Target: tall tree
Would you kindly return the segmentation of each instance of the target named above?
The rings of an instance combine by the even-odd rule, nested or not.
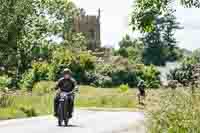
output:
[[[132,22],[133,30],[138,30],[142,33],[143,37],[143,42],[145,46],[144,55],[143,53],[144,63],[146,64],[165,65],[166,60],[167,61],[173,61],[177,59],[176,46],[176,40],[174,36],[175,30],[180,28],[173,11],[170,6],[171,2],[171,0],[146,0],[140,1],[142,0],[137,0],[134,9],[132,17]]]
[[[114,53],[117,55],[119,55],[123,57],[128,58],[130,63],[141,63],[142,59],[141,60],[143,51],[144,48],[143,45],[140,40],[132,39],[129,35],[125,35],[125,37],[123,37],[123,38],[119,43],[120,48]]]
[[[70,32],[68,31],[72,26],[72,18],[78,10],[73,3],[68,0],[0,0],[0,49],[1,59],[0,65],[7,69],[9,73],[10,70],[15,71],[14,76],[15,74],[17,78],[22,73],[28,68],[30,67],[30,62],[35,59],[34,54],[36,48],[42,46],[42,44],[47,44],[52,42],[50,38],[54,37],[55,38],[61,37],[64,38],[65,34]]]
[[[22,44],[23,36],[27,34],[26,30],[30,23],[29,22],[31,21],[28,21],[31,15],[35,12],[33,2],[32,0],[1,0],[0,3],[0,20],[1,18],[0,27],[0,44],[2,56],[6,58],[12,62],[7,62],[7,64],[2,64],[5,63],[2,59],[1,61],[2,61],[1,65],[7,65],[11,64],[13,66],[17,66],[17,73],[19,72],[20,64],[22,58],[20,57],[20,53],[23,43]]]
[[[138,30],[141,32],[147,32],[152,31],[155,27],[155,20],[157,17],[166,13],[170,7],[170,3],[171,4],[175,1],[173,0],[135,0],[134,2],[133,11],[131,16],[132,16],[131,22],[133,30]],[[185,7],[195,7],[199,8],[200,6],[200,1],[198,0],[177,0]]]

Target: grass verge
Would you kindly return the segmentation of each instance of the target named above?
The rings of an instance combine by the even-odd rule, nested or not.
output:
[[[7,95],[1,96],[1,98],[3,102],[0,102],[0,120],[29,117],[52,114],[53,109],[53,103],[54,93],[45,94],[45,95],[28,94],[24,92],[22,92],[16,95]],[[131,108],[131,109],[135,108],[137,104],[136,99],[136,91],[134,90],[130,90],[126,92],[120,92],[119,89],[115,88],[111,89],[112,88],[96,88],[89,86],[81,86],[80,88],[80,92],[81,93],[77,94],[75,104],[76,102],[76,107],[93,108],[93,109],[102,108],[106,108],[110,109],[117,108]]]
[[[199,109],[200,101],[199,103],[200,97],[200,92],[198,91],[192,94],[190,90],[182,89],[179,89],[175,90],[168,90],[164,92],[166,93],[160,93],[160,99],[156,102],[157,106],[153,106],[156,108],[149,108],[148,113],[149,113],[148,130],[149,133],[199,133],[200,131],[200,126],[199,128],[200,120],[200,107]]]

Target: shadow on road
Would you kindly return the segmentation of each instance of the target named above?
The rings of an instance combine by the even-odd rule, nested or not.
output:
[[[66,126],[68,127],[79,127],[80,128],[82,126],[78,125],[71,125],[73,124]]]
[[[81,126],[79,125],[75,125],[71,124],[67,126],[62,125],[64,126],[62,126],[60,127],[70,128],[81,128]],[[60,126],[57,125],[59,128]]]

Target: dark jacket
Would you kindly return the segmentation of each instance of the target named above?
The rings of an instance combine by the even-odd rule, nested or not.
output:
[[[57,85],[56,86],[56,90],[59,89],[62,91],[67,92],[73,91],[75,88],[77,84],[75,80],[73,78],[67,79],[61,78],[60,80],[59,78]]]
[[[145,87],[145,86],[144,82],[140,81],[137,86],[140,91],[144,91]]]

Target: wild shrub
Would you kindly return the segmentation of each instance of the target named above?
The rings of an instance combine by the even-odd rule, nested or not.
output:
[[[35,81],[48,80],[48,78],[49,68],[50,64],[46,62],[33,62],[32,64],[32,68],[34,73],[35,79]]]
[[[23,112],[25,114],[26,114],[27,117],[33,117],[38,116],[38,113],[37,113],[35,108],[31,107],[25,107],[27,106],[23,107],[20,107],[19,110]]]
[[[33,86],[35,82],[35,74],[33,69],[30,69],[22,75],[22,78],[19,84],[20,88],[22,89],[26,89],[30,91],[31,91]]]
[[[114,86],[118,86],[122,84],[127,84],[131,87],[133,87],[137,85],[137,77],[136,72],[132,70],[128,70],[123,68],[116,68],[111,75],[112,81],[114,85]]]
[[[10,78],[7,76],[0,76],[0,90],[3,89],[7,88],[7,86],[8,88],[11,83],[11,78]]]
[[[51,80],[54,78],[54,72],[53,74],[54,68],[54,66],[53,65],[46,62],[33,62],[32,64],[32,68],[30,69],[22,75],[22,78],[20,82],[20,88],[27,89],[31,91],[35,83],[39,81],[46,80],[46,81]]]
[[[96,68],[96,72],[102,75],[107,76],[111,76],[112,72],[113,72],[114,68],[111,64],[100,64],[102,65],[97,65]]]
[[[147,87],[150,88],[159,88],[160,84],[160,73],[156,68],[156,67],[152,65],[150,66],[139,65],[134,66],[129,64],[128,66],[127,63],[124,62],[114,66],[110,64],[100,65],[97,66],[96,73],[94,73],[92,74],[97,76],[93,76],[93,80],[90,80],[95,82],[96,86],[105,87],[115,87],[119,86],[123,84],[128,84],[128,86],[132,87],[136,87],[138,82],[138,79],[142,79],[144,80]],[[110,83],[105,85],[100,85],[104,83]],[[120,58],[119,60],[121,61],[123,62]],[[119,61],[115,61],[118,62],[120,62]],[[110,80],[105,80],[108,79]]]
[[[55,90],[56,83],[52,81],[41,81],[37,83],[36,83],[33,88],[32,91],[34,94],[41,95],[47,94]]]
[[[79,83],[83,83],[84,84],[86,76],[86,72],[93,71],[95,68],[95,57],[90,54],[91,53],[85,52],[73,52],[64,48],[61,48],[54,51],[53,54],[52,64],[56,64],[55,65],[53,65],[57,67],[55,72],[56,72],[58,78],[62,72],[63,69],[66,68],[70,68],[73,72],[73,76]]]
[[[197,81],[199,77],[198,66],[199,68],[198,60],[193,57],[189,57],[187,58],[182,62],[180,67],[170,71],[170,75],[169,73],[168,78],[170,80],[175,80],[179,82],[181,84],[185,86],[187,86],[191,85],[193,81]]]
[[[147,88],[159,88],[161,83],[160,80],[160,73],[155,66],[151,65],[152,66],[147,66],[141,65],[137,70],[137,77],[145,81],[145,84]]]
[[[8,94],[2,94],[4,95],[0,96],[0,108],[5,108],[9,107],[13,105],[14,101],[12,97],[13,96],[6,95]]]
[[[128,92],[129,88],[128,84],[123,84],[119,86],[119,91],[123,93],[126,92]]]
[[[193,95],[187,91],[178,90],[180,91],[173,90],[168,92],[162,96],[157,109],[156,109],[151,112],[151,116],[149,120],[150,125],[149,128],[149,132],[152,133],[196,133],[200,132],[200,126],[199,128],[200,118],[200,107],[199,109],[200,102],[199,104],[200,95]]]
[[[96,74],[95,77],[96,75],[96,80],[92,83],[96,86],[105,88],[106,87],[112,87],[113,85],[112,78],[108,76],[105,76]]]

